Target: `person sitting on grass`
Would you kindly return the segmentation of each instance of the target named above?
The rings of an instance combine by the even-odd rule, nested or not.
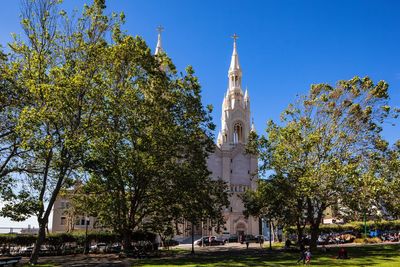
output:
[[[288,249],[290,248],[292,244],[290,240],[291,239],[287,239],[285,242],[285,247],[283,248]]]
[[[337,259],[349,259],[347,251],[344,247],[341,247],[339,250],[338,256]]]

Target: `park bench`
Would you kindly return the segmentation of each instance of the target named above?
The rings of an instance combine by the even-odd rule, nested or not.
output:
[[[21,257],[5,257],[3,258],[4,257],[0,258],[0,267],[9,266],[16,266],[19,262],[21,259]]]

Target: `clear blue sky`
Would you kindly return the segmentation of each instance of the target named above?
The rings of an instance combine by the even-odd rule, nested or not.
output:
[[[159,0],[107,0],[107,11],[125,12],[126,18],[125,30],[130,34],[143,36],[151,48],[155,48],[157,36],[155,28],[160,24],[164,26],[163,47],[181,71],[188,65],[193,65],[203,89],[203,102],[214,106],[213,118],[219,129],[222,99],[227,87],[227,75],[232,49],[231,34],[236,33],[240,36],[238,43],[238,51],[243,73],[243,86],[248,86],[251,102],[252,115],[258,132],[264,132],[267,119],[279,120],[279,115],[288,104],[295,100],[296,94],[306,94],[311,84],[325,82],[333,84],[338,80],[368,75],[375,81],[386,80],[390,85],[391,105],[400,106],[400,1],[337,0],[333,1],[282,0],[276,1],[217,1],[205,0],[201,1]],[[20,33],[18,0],[3,2],[0,11],[0,44],[4,45],[11,40],[10,32]],[[392,142],[399,138],[400,127],[387,126],[384,132],[386,137]],[[81,9],[83,3],[91,1],[75,0],[66,0],[63,4],[67,10],[74,7]]]

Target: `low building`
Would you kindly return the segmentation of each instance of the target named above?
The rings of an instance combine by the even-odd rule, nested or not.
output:
[[[77,230],[86,230],[86,223],[88,230],[92,230],[96,223],[95,217],[87,216],[79,214],[74,214],[73,210],[70,206],[70,200],[66,197],[58,197],[55,202],[53,208],[53,217],[51,229],[52,232],[69,232]]]

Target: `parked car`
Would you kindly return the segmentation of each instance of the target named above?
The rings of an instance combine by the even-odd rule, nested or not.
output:
[[[236,235],[231,235],[223,240],[226,242],[231,243],[238,242],[238,236]]]
[[[114,244],[111,246],[107,246],[106,248],[106,252],[109,253],[120,253],[122,249],[121,245],[117,243],[115,244]]]
[[[96,244],[91,246],[90,248],[90,252],[97,253],[101,253],[106,252],[107,246],[107,244],[105,243],[98,243]]]
[[[176,246],[179,245],[179,242],[173,239],[168,239],[162,244],[166,247]]]
[[[253,235],[252,235],[248,234],[250,235],[245,235],[241,241],[241,244],[249,242],[250,243],[257,243],[258,239]]]
[[[19,254],[23,256],[27,256],[31,255],[32,252],[34,248],[35,247],[32,246],[28,247],[24,247],[19,250]]]
[[[204,245],[205,246],[210,246],[223,245],[226,243],[223,240],[219,239],[215,236],[210,236],[212,237],[207,236],[203,236],[203,237],[195,241],[194,244],[200,246]],[[211,242],[210,244],[210,240],[211,238]]]

